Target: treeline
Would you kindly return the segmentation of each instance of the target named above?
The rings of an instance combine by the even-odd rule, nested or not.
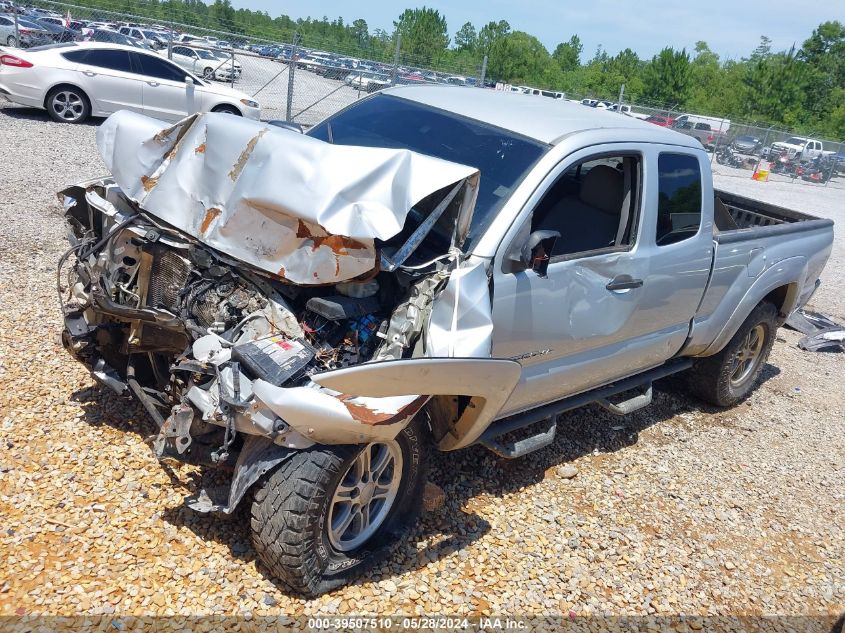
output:
[[[577,95],[615,100],[621,84],[625,84],[626,100],[727,117],[820,134],[840,139],[845,137],[845,25],[837,21],[825,22],[813,31],[800,48],[773,52],[769,38],[763,36],[755,49],[750,41],[748,56],[738,60],[723,60],[701,40],[690,51],[666,48],[650,59],[642,59],[630,48],[612,56],[600,47],[591,58],[585,58],[582,43],[576,34],[549,52],[535,36],[512,29],[506,21],[492,21],[479,28],[468,22],[451,35],[445,16],[432,8],[406,9],[395,19],[393,32],[370,28],[365,20],[293,19],[283,14],[272,18],[268,13],[234,8],[229,0],[214,0],[212,5],[199,0],[76,0],[92,8],[142,16],[163,22],[168,20],[197,27],[241,34],[244,38],[291,42],[296,32],[304,45],[382,61],[393,60],[396,34],[401,37],[401,62],[407,64],[478,77],[484,56],[488,57],[487,78],[562,91]]]

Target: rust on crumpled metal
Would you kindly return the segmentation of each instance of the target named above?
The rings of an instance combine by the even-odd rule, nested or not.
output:
[[[363,424],[372,426],[379,425],[386,425],[402,421],[414,415],[424,406],[429,397],[424,395],[419,396],[412,401],[395,412],[377,412],[362,404],[351,402],[356,396],[341,394],[336,397],[346,408],[355,420]]]
[[[221,209],[212,207],[207,209],[204,217],[200,227],[200,235],[204,236],[207,232],[211,224],[221,213]]]
[[[144,189],[147,192],[151,191],[156,185],[158,181],[158,177],[151,177],[145,175],[141,177],[141,181]]]
[[[263,128],[253,137],[249,141],[236,162],[229,174],[230,179],[233,181],[237,180],[245,166],[257,143],[267,132],[269,128]]]

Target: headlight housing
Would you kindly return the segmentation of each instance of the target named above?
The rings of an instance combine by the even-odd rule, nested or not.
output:
[[[255,108],[259,108],[259,104],[256,101],[248,99],[241,99],[240,102],[245,105],[249,107]]]

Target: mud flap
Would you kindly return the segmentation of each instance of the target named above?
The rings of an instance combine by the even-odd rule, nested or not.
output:
[[[296,451],[273,443],[269,438],[253,435],[247,435],[235,466],[231,483],[228,488],[202,488],[196,494],[185,498],[184,502],[186,506],[200,513],[219,512],[230,515],[237,507],[247,490],[264,475],[293,455]]]

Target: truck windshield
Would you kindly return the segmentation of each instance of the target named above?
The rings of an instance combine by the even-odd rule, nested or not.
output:
[[[329,124],[331,128],[331,141],[336,144],[406,149],[477,168],[481,174],[476,205],[464,248],[467,252],[484,232],[527,172],[546,150],[546,145],[499,128],[431,107],[388,95],[377,95],[337,114],[311,129],[307,134],[329,142]]]

